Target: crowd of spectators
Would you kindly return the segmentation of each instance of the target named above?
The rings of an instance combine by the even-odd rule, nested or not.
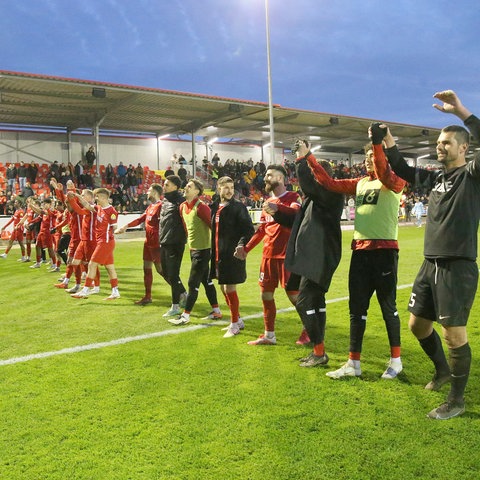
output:
[[[71,163],[66,164],[54,161],[47,170],[45,181],[45,185],[49,185],[49,179],[54,178],[65,186],[68,180],[73,180],[79,189],[86,188],[92,189],[103,185],[112,191],[112,203],[119,212],[143,212],[148,204],[146,192],[149,185],[145,176],[148,171],[141,163],[125,165],[121,162],[115,166],[110,163],[100,167],[99,176],[90,162],[80,161],[75,165]],[[255,162],[251,159],[243,160],[229,158],[222,162],[218,154],[214,154],[210,161],[205,157],[197,167],[197,175],[211,190],[215,191],[217,179],[226,175],[233,178],[237,197],[250,208],[261,208],[266,196],[264,178],[267,167],[263,160]],[[36,184],[40,166],[34,162],[27,164],[20,162],[20,164],[8,164],[4,170],[0,170],[0,185],[7,188],[0,188],[0,215],[9,215],[13,213],[13,198],[24,200],[29,196],[37,194],[31,186]],[[366,175],[363,163],[354,164],[351,167],[342,162],[331,161],[333,172],[333,177],[338,179],[353,178]],[[181,178],[184,187],[190,177],[185,157],[174,155],[170,165],[164,173],[164,177],[174,173]],[[407,190],[402,201],[402,218],[408,222],[415,197],[419,197],[426,206],[428,192]],[[297,190],[297,183],[294,160],[285,158],[283,163],[288,175],[288,189]],[[347,219],[348,217],[348,197],[345,201]],[[212,200],[211,196],[205,195],[204,200],[208,202]],[[157,176],[154,181],[161,180]]]

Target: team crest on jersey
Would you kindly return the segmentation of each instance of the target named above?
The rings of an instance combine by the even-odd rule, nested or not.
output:
[[[379,197],[380,193],[380,189],[367,189],[362,197],[357,195],[357,206],[362,205],[376,205],[378,202]]]
[[[116,215],[115,214],[111,214],[110,218],[112,219],[110,220],[115,220],[116,219]]]
[[[450,191],[453,185],[451,181],[444,181],[446,182],[442,182],[436,183],[432,189],[432,191],[434,191],[440,193],[444,193]]]

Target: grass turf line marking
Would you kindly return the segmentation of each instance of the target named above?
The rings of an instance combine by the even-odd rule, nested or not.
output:
[[[0,360],[0,366],[10,365],[27,362],[33,360],[47,358],[55,356],[78,353],[80,352],[105,348],[154,338],[194,331],[202,329],[229,323],[225,321],[218,321],[208,324],[193,325],[188,327],[168,330],[117,339],[105,342],[101,342],[78,346],[47,352],[42,352],[19,357],[15,357],[4,360]],[[242,317],[243,320],[259,318],[263,316],[263,312],[258,313]],[[348,300],[348,296],[325,301],[327,304],[340,302]],[[294,306],[283,309],[278,309],[278,313],[293,311]],[[412,286],[412,284],[398,286],[397,289],[404,289]]]

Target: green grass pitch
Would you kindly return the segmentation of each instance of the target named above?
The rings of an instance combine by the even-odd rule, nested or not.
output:
[[[261,246],[248,255],[248,282],[239,288],[241,313],[246,319],[246,329],[235,338],[223,339],[220,325],[203,328],[201,318],[210,311],[202,290],[188,327],[171,327],[161,315],[169,308],[169,289],[159,275],[154,275],[153,304],[140,308],[132,303],[143,295],[142,240],[118,241],[115,255],[122,298],[114,302],[103,301],[110,291],[106,273],[102,271],[102,295],[83,300],[72,300],[64,291],[52,288],[59,275],[18,263],[18,246],[0,264],[0,478],[5,480],[116,479],[148,480],[155,479],[323,480],[364,479],[478,479],[480,433],[479,326],[479,302],[474,305],[468,328],[474,361],[466,394],[466,414],[445,422],[428,420],[425,414],[443,401],[446,392],[426,392],[423,387],[431,379],[432,367],[409,331],[407,307],[411,285],[422,259],[423,229],[401,227],[398,304],[402,325],[402,357],[405,369],[395,381],[380,380],[389,356],[387,337],[376,299],[371,302],[362,357],[363,378],[334,381],[324,374],[347,360],[349,331],[347,279],[352,231],[343,232],[343,257],[328,294],[326,348],[331,360],[328,368],[300,369],[297,360],[309,351],[294,344],[302,327],[293,309],[278,313],[276,328],[278,345],[272,347],[250,346],[246,343],[264,331],[257,278]],[[277,309],[290,307],[284,292],[276,291]],[[186,254],[182,271],[186,281],[190,261]],[[228,322],[228,311],[219,291],[220,304]]]

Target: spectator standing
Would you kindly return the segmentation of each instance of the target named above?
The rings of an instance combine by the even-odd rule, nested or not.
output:
[[[425,213],[425,209],[424,205],[419,197],[417,197],[416,196],[414,205],[411,213],[415,216],[416,220],[416,224],[417,228],[421,228],[422,226],[422,218]]]
[[[90,146],[85,155],[86,165],[86,167],[90,169],[94,166],[96,158],[96,155],[93,146]]]

